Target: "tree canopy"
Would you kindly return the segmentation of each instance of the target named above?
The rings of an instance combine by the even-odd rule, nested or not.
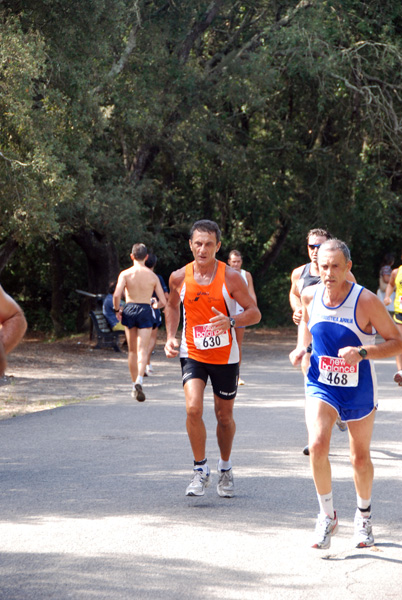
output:
[[[285,0],[190,0],[3,0],[0,4],[0,166],[1,262],[3,284],[26,308],[30,323],[46,326],[46,316],[39,317],[33,308],[39,299],[58,334],[76,327],[80,306],[74,289],[81,286],[93,292],[106,292],[108,282],[127,264],[132,243],[143,240],[159,257],[158,270],[165,276],[189,260],[188,231],[194,219],[210,218],[218,222],[223,234],[223,260],[234,246],[243,252],[246,268],[253,273],[265,324],[290,324],[287,296],[291,269],[306,261],[305,236],[310,227],[325,227],[350,245],[357,280],[375,290],[381,256],[392,250],[399,259],[399,228],[401,224],[402,4],[394,0]]]

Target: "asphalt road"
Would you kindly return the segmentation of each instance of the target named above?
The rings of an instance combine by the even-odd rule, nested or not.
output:
[[[0,598],[6,600],[46,600],[229,599],[233,600],[324,599],[332,600],[401,598],[402,536],[400,505],[402,494],[401,430],[402,422],[402,390],[391,381],[395,368],[393,359],[376,363],[381,403],[372,444],[375,473],[373,496],[373,521],[376,544],[371,550],[354,549],[352,542],[355,499],[346,434],[334,429],[331,451],[334,484],[333,491],[341,526],[328,551],[311,550],[310,545],[318,506],[307,457],[301,453],[307,436],[303,418],[303,385],[301,373],[291,367],[285,351],[272,354],[262,345],[245,349],[242,375],[247,384],[240,388],[235,409],[237,429],[233,453],[236,497],[222,500],[216,493],[217,474],[203,498],[188,498],[183,494],[191,476],[192,458],[186,433],[183,397],[178,361],[167,361],[160,351],[154,360],[155,374],[146,383],[147,401],[142,405],[131,400],[126,358],[102,351],[97,369],[92,362],[86,373],[87,380],[95,379],[99,389],[96,399],[0,422]],[[206,389],[205,420],[208,432],[207,456],[213,472],[218,458],[211,388]]]

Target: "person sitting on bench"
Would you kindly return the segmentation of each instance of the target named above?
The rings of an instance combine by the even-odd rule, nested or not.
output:
[[[125,329],[121,322],[117,319],[113,304],[113,296],[116,286],[117,281],[112,281],[114,282],[110,282],[109,287],[108,293],[105,298],[103,302],[102,311],[109,325],[113,331],[124,331]],[[123,301],[119,305],[124,306]]]

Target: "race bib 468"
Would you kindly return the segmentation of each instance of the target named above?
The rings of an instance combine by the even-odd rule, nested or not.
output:
[[[218,334],[213,325],[209,324],[204,324],[193,327],[193,335],[194,343],[197,349],[202,350],[206,350],[210,349],[219,348],[229,345],[229,335],[228,331],[223,332]]]
[[[344,359],[336,357],[324,356],[319,356],[319,370],[320,374],[318,380],[324,384],[339,387],[357,387],[358,383],[358,372],[359,374],[358,364],[351,366],[347,364]]]

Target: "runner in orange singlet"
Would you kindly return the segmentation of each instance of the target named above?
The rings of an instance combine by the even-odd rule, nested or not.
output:
[[[202,418],[204,390],[209,376],[213,388],[217,429],[217,439],[221,455],[218,464],[219,477],[217,490],[220,497],[232,497],[235,493],[230,455],[236,427],[233,418],[233,407],[237,389],[239,354],[236,338],[235,327],[255,324],[259,322],[261,315],[241,275],[215,258],[221,245],[219,227],[214,221],[202,220],[194,224],[190,233],[190,247],[195,261],[172,273],[169,282],[170,293],[165,315],[167,334],[165,352],[168,357],[174,357],[180,354],[187,415],[186,425],[194,457],[194,471],[192,480],[186,490],[187,496],[202,496],[210,483],[210,472],[205,455],[206,439],[206,429]],[[183,331],[180,347],[175,337],[180,321],[180,303],[183,303]],[[236,315],[236,302],[244,308],[244,312]]]

